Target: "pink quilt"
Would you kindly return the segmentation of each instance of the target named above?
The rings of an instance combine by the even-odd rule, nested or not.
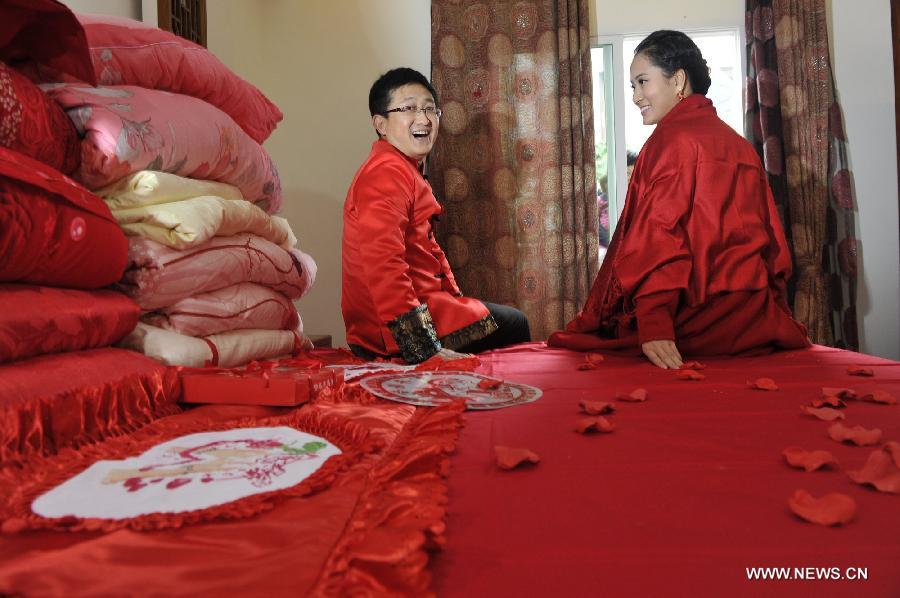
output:
[[[187,250],[175,250],[150,240],[139,237],[129,237],[129,265],[118,286],[146,311],[173,305],[183,299],[244,282],[252,282],[266,286],[292,299],[300,299],[314,283],[317,267],[312,257],[298,249],[286,250],[262,238],[245,234],[229,237],[216,237],[208,242]]]
[[[141,320],[151,325],[190,336],[204,336],[232,330],[245,329],[280,330],[295,330],[302,333],[302,325],[295,306],[287,297],[268,287],[250,282],[243,282],[222,289],[185,298],[168,307],[164,307],[144,315]]]

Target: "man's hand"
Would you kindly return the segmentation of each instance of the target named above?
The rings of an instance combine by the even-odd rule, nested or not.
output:
[[[674,342],[670,340],[655,340],[643,343],[641,346],[643,352],[650,360],[655,365],[664,369],[679,369],[683,363],[681,356]]]

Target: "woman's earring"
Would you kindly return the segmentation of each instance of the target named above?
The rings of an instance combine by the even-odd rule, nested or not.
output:
[[[677,92],[677,95],[679,102],[685,98],[685,95],[682,89]]]

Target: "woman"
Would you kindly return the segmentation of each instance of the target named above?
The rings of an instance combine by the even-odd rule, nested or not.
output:
[[[730,355],[769,351],[775,348],[801,348],[810,345],[803,326],[792,319],[784,291],[791,271],[791,258],[764,171],[752,146],[718,118],[706,93],[711,83],[706,62],[694,42],[682,32],[664,30],[651,33],[636,49],[630,72],[634,101],[646,125],[658,125],[638,156],[628,190],[625,209],[584,310],[563,331],[552,334],[548,344],[579,349],[638,349],[660,368],[680,368],[683,356]]]
[[[409,68],[389,70],[373,84],[369,96],[369,109],[378,139],[352,182],[344,206],[342,310],[350,349],[363,358],[400,356],[408,363],[418,363],[438,353],[445,358],[460,357],[455,351],[478,352],[530,340],[528,321],[519,310],[462,296],[444,253],[433,235],[432,224],[443,211],[423,174],[424,162],[434,144],[438,132],[441,113],[433,87],[423,75]]]

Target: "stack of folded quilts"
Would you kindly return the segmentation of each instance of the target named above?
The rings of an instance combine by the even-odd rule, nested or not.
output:
[[[118,288],[136,300],[142,311],[140,324],[121,344],[169,365],[229,367],[286,354],[309,344],[292,301],[304,295],[315,281],[316,265],[312,258],[301,251],[287,221],[274,215],[282,204],[280,181],[272,160],[262,145],[283,115],[257,88],[239,78],[204,48],[172,34],[130,19],[80,15],[99,85],[95,87],[62,75],[41,87],[65,110],[81,137],[80,165],[73,176],[102,197],[128,237],[128,266]],[[40,75],[45,82],[54,75],[45,68]]]
[[[169,365],[202,366],[206,364],[228,367],[259,359],[292,353],[296,347],[306,343],[301,320],[291,300],[302,298],[314,281],[317,266],[311,257],[296,248],[296,239],[285,219],[267,214],[255,205],[242,199],[239,189],[223,183],[187,179],[160,172],[142,171],[98,192],[129,236],[129,266],[117,287],[136,300],[143,310],[140,324],[123,343]]]
[[[0,282],[0,463],[16,462],[34,453],[51,454],[61,447],[84,442],[109,434],[130,430],[162,414],[175,412],[177,379],[163,367],[139,354],[110,347],[135,328],[140,307],[123,293],[102,289],[122,278],[128,255],[128,242],[109,209],[100,198],[65,175],[78,169],[81,155],[76,130],[59,106],[14,66],[31,59],[68,72],[73,76],[93,78],[80,25],[64,6],[43,0],[11,0],[0,5]],[[54,53],[46,49],[46,39],[70,45]]]

